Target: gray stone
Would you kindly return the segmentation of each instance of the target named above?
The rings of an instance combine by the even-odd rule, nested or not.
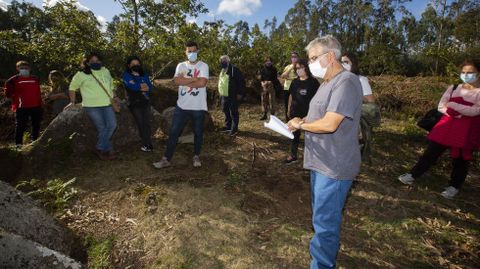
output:
[[[97,133],[95,128],[85,111],[81,106],[77,106],[61,113],[51,122],[37,142],[35,142],[34,149],[37,145],[44,146],[48,143],[62,141],[66,139],[72,139],[71,143],[73,152],[82,152],[94,149],[97,139]],[[112,138],[112,143],[115,148],[122,147],[135,142],[140,143],[140,138],[137,126],[130,111],[126,105],[122,103],[122,109],[120,113],[116,113],[117,121],[117,128]],[[152,108],[153,121],[152,122],[152,133],[156,132],[161,124],[162,119],[160,114],[156,110]]]
[[[173,115],[176,107],[169,107],[162,111],[161,116],[162,119],[161,124],[161,129],[163,133],[168,135],[170,131],[172,125]],[[179,138],[178,143],[185,144],[191,144],[194,142],[194,138],[193,133],[192,124],[189,119],[183,131],[181,136]],[[206,132],[214,130],[214,122],[212,117],[210,113],[206,112],[205,120],[204,124],[204,128]]]
[[[82,262],[86,262],[87,258],[87,254],[81,240],[77,237],[68,229],[62,225],[47,213],[43,208],[39,207],[35,201],[6,183],[0,181],[0,228],[6,232],[18,235],[24,238],[38,243],[50,249],[64,254]]]
[[[81,269],[85,267],[79,262],[57,251],[51,249],[31,240],[25,239],[24,237],[6,232],[0,229],[0,268],[37,269]]]

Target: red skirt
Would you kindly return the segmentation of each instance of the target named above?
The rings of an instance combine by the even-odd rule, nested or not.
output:
[[[461,151],[462,157],[466,160],[472,160],[472,151],[480,149],[480,116],[471,117],[463,116],[460,118],[456,118],[445,115],[443,115],[439,122],[434,127],[428,135],[427,138],[432,141],[443,145],[451,147],[451,153],[453,158],[458,158]]]

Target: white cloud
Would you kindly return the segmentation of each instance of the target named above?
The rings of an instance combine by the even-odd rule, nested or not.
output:
[[[0,9],[4,11],[7,11],[8,7],[8,5],[5,1],[1,0],[0,1]]]
[[[236,16],[249,16],[253,14],[262,5],[261,0],[221,0],[221,1],[218,7],[218,12],[219,14],[224,13],[229,13]]]
[[[63,1],[61,0],[43,0],[43,6],[52,7],[56,5],[58,3]],[[75,1],[74,4],[79,10],[86,12],[91,11],[89,8],[83,5],[78,1]]]
[[[213,12],[208,12],[207,16],[211,18],[214,18],[215,17],[215,13]]]
[[[105,17],[98,15],[100,16],[96,16],[97,20],[98,21],[100,25],[100,29],[102,32],[106,32],[107,28],[108,25],[107,20]]]
[[[188,24],[197,24],[197,19],[193,17],[189,17],[191,18],[187,18],[186,21]]]

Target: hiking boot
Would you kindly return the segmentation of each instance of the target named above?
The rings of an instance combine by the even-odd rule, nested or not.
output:
[[[200,159],[198,155],[195,155],[193,158],[193,165],[196,169],[197,168],[201,167],[201,163]]]
[[[410,173],[405,173],[407,174],[400,175],[398,178],[398,180],[402,182],[402,183],[407,185],[411,185],[414,181],[415,180]]]
[[[459,191],[460,190],[452,186],[448,186],[441,194],[444,198],[450,199],[454,198],[454,197]]]
[[[261,116],[260,120],[267,120],[267,113],[264,113],[262,117]]]
[[[171,166],[170,162],[164,157],[158,162],[153,163],[153,166],[158,169],[166,168],[167,167]]]
[[[291,156],[290,156],[283,162],[288,165],[289,164],[297,163],[298,162],[298,158],[295,157],[295,158]]]

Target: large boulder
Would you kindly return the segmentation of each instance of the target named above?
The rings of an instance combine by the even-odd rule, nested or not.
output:
[[[83,108],[81,106],[77,106],[61,113],[50,123],[34,146],[34,148],[38,146],[41,148],[50,143],[60,143],[65,140],[71,140],[71,146],[70,151],[77,152],[93,151],[97,138],[96,129]],[[117,128],[112,138],[112,143],[115,148],[120,148],[133,142],[140,142],[140,137],[138,133],[138,129],[134,121],[134,119],[127,106],[123,103],[121,113],[116,113],[117,121]],[[152,108],[153,119],[152,128],[154,134],[161,124],[162,119],[160,114],[156,110]]]
[[[16,238],[25,242],[18,245],[10,245],[21,252],[11,251],[7,252],[0,250],[0,268],[4,264],[12,261],[13,257],[7,255],[13,255],[22,256],[22,244],[29,244],[28,240],[39,244],[50,250],[57,252],[81,262],[87,262],[87,254],[81,240],[68,229],[52,217],[32,199],[4,182],[0,181],[0,228],[2,231],[0,237],[5,244]],[[34,266],[29,268],[47,268]],[[31,254],[25,254],[27,258]],[[12,236],[17,235],[18,237]]]
[[[168,135],[170,131],[172,125],[174,110],[175,112],[175,107],[169,107],[162,111],[161,118],[163,119],[160,127],[163,133]],[[193,143],[193,131],[192,124],[189,119],[186,125],[178,142],[181,143]],[[206,112],[204,126],[205,131],[208,132],[214,130],[214,121],[210,113]]]
[[[0,254],[0,268],[37,269],[81,269],[85,267],[79,262],[57,251],[51,249],[33,241],[24,238],[24,237],[6,232],[0,229]]]

